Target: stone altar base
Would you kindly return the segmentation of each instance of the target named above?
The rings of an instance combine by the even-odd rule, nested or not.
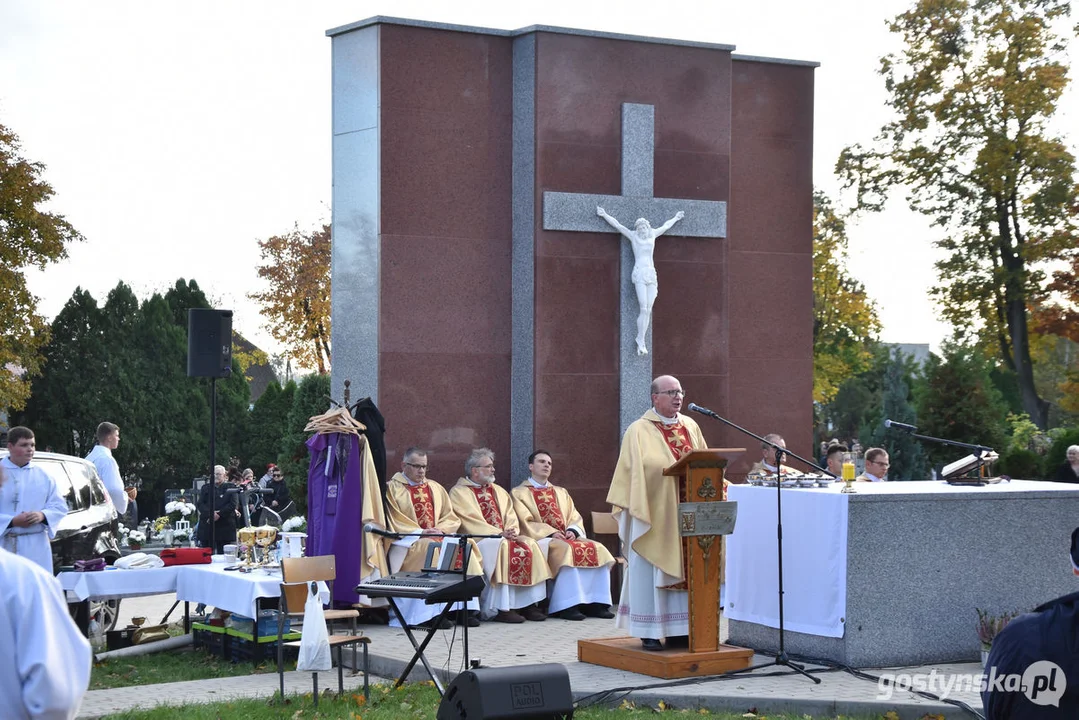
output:
[[[857,494],[844,496],[848,502],[847,559],[845,570],[845,633],[840,639],[785,630],[785,649],[791,654],[861,667],[881,667],[974,661],[980,658],[980,644],[976,635],[977,607],[996,614],[1008,611],[1028,612],[1039,605],[1079,589],[1069,561],[1070,536],[1079,523],[1079,485],[1015,480],[985,487],[953,487],[940,482],[855,483]],[[774,652],[778,646],[778,629],[762,624],[729,619],[729,641],[764,652]],[[839,493],[836,489],[784,491],[783,518],[799,516],[801,500],[817,493]],[[796,524],[784,522],[784,546],[813,544],[814,539],[787,532]],[[828,557],[818,557],[808,572],[820,584],[828,574]],[[799,603],[799,588],[786,584],[785,608]],[[774,490],[761,494],[760,501],[774,504]],[[740,523],[750,497],[740,497]],[[728,594],[732,568],[728,565]]]
[[[640,638],[622,637],[578,640],[578,661],[666,679],[716,675],[749,667],[753,654],[753,650],[721,644],[718,650],[692,653],[687,649],[648,651],[642,650]]]

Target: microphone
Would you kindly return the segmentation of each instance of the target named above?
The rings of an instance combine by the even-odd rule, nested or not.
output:
[[[917,431],[917,427],[912,425],[894,421],[887,419],[884,421],[884,425],[887,429],[893,427],[911,432]]]
[[[714,418],[719,419],[719,415],[707,408],[697,405],[691,402],[686,406],[689,410],[703,414]]]
[[[391,532],[373,523],[368,523],[363,526],[363,533],[372,533],[380,536],[394,538],[399,538],[403,536],[399,533]]]

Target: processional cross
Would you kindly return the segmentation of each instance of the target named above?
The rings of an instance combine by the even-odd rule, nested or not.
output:
[[[620,245],[620,348],[621,424],[623,431],[641,412],[626,400],[639,395],[640,388],[652,380],[652,367],[646,346],[651,344],[651,307],[658,291],[652,255],[655,238],[662,234],[674,236],[721,238],[726,237],[726,202],[654,197],[655,109],[653,105],[624,103],[622,107],[621,196],[582,193],[544,192],[543,211],[543,229],[548,230],[588,232],[618,232],[631,241]],[[628,223],[638,219],[633,230],[629,230],[615,219]]]

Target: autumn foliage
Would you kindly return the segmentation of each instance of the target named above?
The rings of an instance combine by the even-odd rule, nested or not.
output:
[[[258,276],[269,284],[265,291],[250,294],[261,306],[261,312],[267,320],[267,327],[274,339],[283,344],[297,365],[314,369],[320,374],[329,373],[331,356],[331,286],[330,282],[331,226],[325,223],[318,231],[304,233],[297,226],[290,232],[259,241],[262,262],[257,269]]]

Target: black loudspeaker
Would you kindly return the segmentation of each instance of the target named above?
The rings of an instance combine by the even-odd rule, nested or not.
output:
[[[436,716],[437,720],[569,720],[573,715],[573,699],[567,670],[563,665],[553,663],[502,668],[481,668],[462,672],[453,679],[441,701]]]
[[[189,312],[187,376],[194,377],[226,378],[231,375],[232,327],[232,311],[224,310],[190,308]]]

